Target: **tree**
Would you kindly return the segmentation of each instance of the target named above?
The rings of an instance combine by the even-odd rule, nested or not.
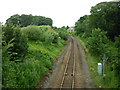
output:
[[[109,40],[108,40],[106,36],[106,32],[101,30],[102,29],[94,29],[93,31],[92,29],[91,37],[88,38],[87,45],[89,48],[90,52],[96,55],[101,55],[105,52],[104,49],[106,48],[105,44],[108,43]]]
[[[120,17],[119,19],[120,13],[120,2],[104,2],[100,3],[91,8],[90,22],[90,26],[92,26],[92,28],[99,28],[103,30],[107,31],[107,36],[112,40],[115,38],[113,37],[120,35],[120,29],[119,31],[120,25]]]
[[[31,15],[22,14],[21,16],[17,14],[14,15],[7,19],[6,24],[10,22],[14,24],[15,26],[15,24],[21,26],[21,27],[25,27],[29,25],[48,25],[52,26],[53,21],[51,20],[53,19],[41,16],[34,16],[30,14]]]
[[[92,30],[92,29],[88,27],[90,27],[89,22],[89,15],[84,15],[86,16],[80,17],[80,18],[75,24],[75,28],[77,36],[79,34],[86,34],[86,35],[90,33]]]
[[[20,23],[22,27],[27,27],[25,26],[31,25],[33,18],[33,16],[31,14],[29,15],[22,14],[20,17]]]
[[[27,53],[27,48],[28,48],[26,35],[22,34],[21,30],[19,26],[16,26],[11,23],[7,23],[3,28],[3,40],[1,40],[5,42],[2,43],[4,48],[6,45],[11,45],[12,43],[12,47],[7,48],[8,51],[10,55],[10,60],[13,61],[24,57]]]
[[[14,32],[14,28],[15,28],[13,24],[9,22],[7,22],[6,26],[4,26],[3,25],[2,30],[4,33],[3,32],[4,36],[3,37],[4,41],[6,41],[6,43],[7,43],[14,38],[13,33]]]
[[[6,24],[10,22],[14,24],[15,24],[19,25],[20,23],[20,15],[16,14],[12,16],[6,20]]]

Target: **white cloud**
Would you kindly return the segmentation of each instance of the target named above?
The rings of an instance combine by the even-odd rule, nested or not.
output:
[[[67,26],[65,25],[73,26],[76,21],[81,17],[79,16],[82,16],[86,14],[89,14],[91,6],[93,6],[100,2],[104,1],[106,0],[2,0],[0,3],[1,3],[0,8],[0,13],[1,11],[0,17],[0,21],[3,22],[11,16],[15,14],[28,14],[44,16],[52,18],[54,22],[53,25],[56,26]],[[109,1],[111,0],[107,0],[105,1]]]

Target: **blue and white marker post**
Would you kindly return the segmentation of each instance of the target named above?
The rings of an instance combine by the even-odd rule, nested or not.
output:
[[[98,74],[101,75],[102,73],[102,64],[100,63],[98,63]]]

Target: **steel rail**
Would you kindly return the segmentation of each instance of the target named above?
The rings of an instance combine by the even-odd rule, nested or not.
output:
[[[66,66],[65,67],[64,73],[61,84],[60,85],[60,90],[62,89],[64,80],[65,79],[65,75],[67,70],[69,59],[70,61],[71,49],[71,42],[70,44],[70,51],[69,55]]]
[[[65,75],[69,64],[68,64],[70,60],[70,57],[72,53],[72,46],[70,42],[70,51],[67,62],[65,68],[62,80],[60,86],[60,90],[64,87],[63,86],[65,78],[66,75]],[[75,48],[74,41],[73,42],[73,50],[74,48],[73,53],[73,64],[72,77],[72,85],[71,87],[73,90],[75,82],[74,78],[75,74],[75,51],[74,46]],[[73,40],[73,38],[71,39]]]
[[[75,55],[75,44],[73,44],[74,46],[74,54],[73,52],[74,56],[74,60],[73,69],[73,77],[72,86],[72,90],[73,90],[75,82],[75,60],[76,62],[75,58],[76,60]]]

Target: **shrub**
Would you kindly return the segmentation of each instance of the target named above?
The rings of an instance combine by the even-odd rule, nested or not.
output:
[[[47,32],[44,34],[45,38],[45,43],[50,43],[51,44],[54,38],[53,34],[48,32]]]
[[[25,35],[23,34],[22,33],[20,29],[20,27],[12,25],[13,24],[9,23],[7,25],[3,27],[3,47],[6,47],[6,45],[11,45],[9,44],[13,43],[13,46],[11,47],[9,47],[6,49],[9,53],[10,55],[11,53],[10,60],[14,61],[12,60],[18,60],[16,59],[22,58],[27,54],[27,50],[28,46],[27,43],[27,39]]]
[[[103,54],[106,47],[105,44],[108,43],[108,40],[106,36],[106,32],[102,31],[99,29],[94,29],[93,31],[92,29],[91,37],[89,37],[87,41],[87,45],[89,49],[90,52],[96,55],[102,55]]]
[[[39,27],[37,26],[32,25],[27,27],[22,28],[22,32],[27,35],[28,39],[31,40],[41,40],[41,38],[43,34]]]
[[[35,60],[34,58],[30,58],[28,59],[22,63],[8,62],[4,62],[3,65],[3,72],[4,70],[3,75],[3,88],[34,88],[37,84],[38,83],[40,78],[42,78],[43,75],[46,74],[48,69],[42,65],[41,61],[39,60]]]
[[[46,30],[48,31],[44,33],[45,39],[45,43],[51,43],[49,44],[53,43],[57,43],[58,41],[58,32],[57,34],[54,30],[50,29],[48,30]]]
[[[67,40],[68,36],[69,35],[65,32],[61,31],[60,33],[59,31],[59,36],[62,38],[60,39]]]
[[[10,23],[6,24],[6,25],[2,27],[2,31],[5,32],[3,34],[3,38],[2,38],[5,42],[6,40],[6,44],[7,43],[15,37],[13,35],[15,27],[12,23]]]
[[[21,32],[20,28],[16,27],[13,34],[14,38],[14,45],[12,49],[12,53],[16,53],[18,55],[13,55],[13,57],[16,56],[22,58],[27,54],[27,48],[28,48],[26,35],[22,33]]]

